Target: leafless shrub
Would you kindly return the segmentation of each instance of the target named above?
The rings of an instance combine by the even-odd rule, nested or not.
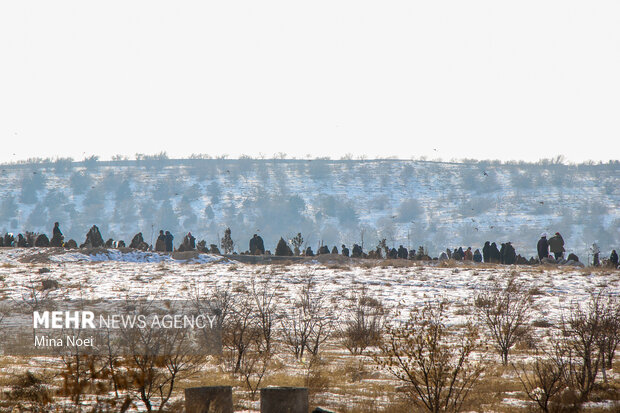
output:
[[[277,315],[275,301],[275,294],[279,287],[277,284],[272,284],[270,277],[257,283],[254,277],[251,282],[251,292],[254,303],[256,321],[262,337],[262,344],[265,348],[260,350],[271,351],[271,347],[273,335],[274,325],[276,323]]]
[[[127,354],[121,357],[130,392],[136,396],[141,401],[148,412],[155,411],[161,412],[165,410],[166,406],[172,395],[175,387],[181,379],[191,377],[204,361],[202,356],[197,354],[192,346],[192,339],[189,329],[183,328],[158,328],[147,325],[145,328],[135,329],[123,332],[123,345],[127,350]]]
[[[556,357],[566,365],[565,374],[565,379],[568,385],[578,393],[580,402],[585,402],[596,386],[596,379],[600,368],[605,373],[606,357],[614,354],[617,343],[617,339],[618,323],[617,312],[615,299],[610,296],[606,299],[605,293],[602,291],[596,294],[592,294],[587,304],[583,306],[575,303],[567,316],[563,316],[560,328],[561,336],[555,346]]]
[[[601,370],[605,381],[607,381],[606,370],[612,368],[615,352],[620,342],[620,301],[618,297],[610,294],[606,298],[602,304],[601,312],[602,312],[600,323],[601,333],[598,337],[598,345],[601,356]]]
[[[560,360],[551,357],[543,358],[537,357],[531,369],[531,370],[522,365],[518,367],[513,364],[513,368],[528,398],[537,404],[538,408],[545,413],[560,411],[559,395],[567,388],[564,379],[566,365]]]
[[[23,290],[21,294],[21,304],[25,305],[34,311],[49,303],[49,297],[52,293],[54,289],[49,289],[39,288],[42,284],[35,279],[31,274],[28,277],[22,285]]]
[[[194,286],[190,297],[199,312],[209,311],[217,317],[216,322],[222,333],[222,347],[224,361],[227,368],[233,374],[239,373],[243,359],[252,341],[259,332],[255,324],[254,304],[250,292],[245,288],[233,288],[229,285],[223,288],[215,287],[209,288],[204,291],[198,286]]]
[[[219,288],[215,287],[203,294],[196,287],[192,294],[192,299],[198,310],[208,310],[217,316],[218,327],[222,328],[222,340],[224,363],[230,373],[241,378],[254,398],[259,387],[272,361],[273,329],[277,319],[275,301],[275,294],[278,288],[268,279],[259,282],[252,278],[250,291],[246,288],[237,288],[231,291],[230,287],[226,288]]]
[[[80,408],[83,395],[87,393],[96,394],[102,394],[108,390],[97,385],[105,382],[108,377],[108,373],[106,366],[101,357],[74,352],[73,354],[67,355],[63,355],[61,359],[63,366],[60,376],[62,379],[62,386],[60,394],[69,398],[76,408]]]
[[[532,301],[530,293],[521,285],[511,279],[503,289],[497,282],[492,290],[475,295],[474,302],[479,320],[486,326],[493,339],[494,345],[500,355],[504,365],[508,364],[508,357],[510,350],[518,340],[527,336],[530,328],[528,324],[531,314]]]
[[[249,340],[249,345],[240,361],[238,372],[244,381],[250,392],[252,399],[255,399],[257,391],[271,363],[273,353],[272,345],[274,325],[277,319],[277,315],[275,301],[275,294],[279,287],[272,283],[270,278],[258,282],[253,278],[251,282],[251,306],[253,311],[252,318],[252,323],[249,325],[247,337]]]
[[[378,345],[380,342],[384,327],[387,312],[380,301],[368,295],[367,289],[364,285],[361,290],[352,293],[349,299],[350,304],[345,311],[342,322],[343,326],[340,332],[343,344],[352,354],[361,354],[367,347]]]
[[[52,411],[50,404],[53,400],[52,393],[44,379],[30,371],[26,372],[15,377],[11,383],[10,390],[5,392],[5,396],[16,409],[11,411],[28,411],[38,413]]]
[[[333,309],[325,303],[324,299],[320,291],[316,291],[316,286],[311,275],[307,280],[300,290],[294,302],[294,307],[281,321],[281,329],[285,345],[289,347],[297,359],[302,359],[306,351],[310,352],[314,357],[318,354],[321,345],[330,337],[333,327]]]
[[[222,337],[222,341],[224,356],[229,370],[234,374],[238,374],[247,351],[249,350],[253,342],[257,340],[261,333],[256,322],[252,297],[248,292],[240,292],[230,295],[230,298],[228,314],[223,324]]]
[[[455,336],[449,333],[446,324],[446,303],[428,304],[412,312],[409,320],[398,326],[390,325],[386,327],[386,340],[380,347],[379,352],[374,354],[373,358],[379,365],[408,386],[413,403],[431,412],[460,412],[464,403],[483,370],[482,362],[473,362],[470,356],[477,346],[478,332],[471,323],[467,324],[465,333],[455,342]]]
[[[269,367],[271,366],[272,354],[270,349],[268,349],[264,341],[264,336],[258,334],[253,337],[255,341],[251,342],[249,347],[241,361],[238,372],[240,376],[243,380],[251,394],[251,398],[255,400],[257,391]]]

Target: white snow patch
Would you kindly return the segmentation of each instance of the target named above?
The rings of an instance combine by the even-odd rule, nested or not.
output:
[[[49,257],[50,261],[58,263],[79,262],[101,262],[110,261],[117,262],[140,263],[178,262],[192,262],[204,264],[221,260],[221,257],[205,254],[200,254],[194,258],[186,260],[175,259],[170,255],[153,252],[136,251],[124,252],[116,250],[109,250],[105,252],[89,255],[78,252],[69,252],[64,254],[51,256]]]

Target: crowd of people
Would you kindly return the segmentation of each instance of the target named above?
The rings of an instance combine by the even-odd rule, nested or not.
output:
[[[339,252],[336,246],[330,249],[327,245],[320,245],[315,255],[336,254],[354,258],[428,260],[447,260],[466,261],[502,264],[533,264],[542,263],[579,262],[579,259],[573,252],[564,260],[565,243],[561,234],[557,231],[551,238],[544,231],[537,243],[538,259],[532,257],[528,260],[517,253],[511,242],[501,243],[499,249],[495,242],[485,241],[483,248],[472,251],[472,247],[448,249],[437,258],[431,258],[421,245],[417,250],[409,250],[402,245],[397,248],[389,248],[383,239],[375,249],[366,253],[360,245],[354,244],[351,251],[343,243]],[[141,233],[135,234],[128,248],[161,252],[187,251],[196,250],[202,252],[220,254],[219,248],[213,243],[208,248],[205,241],[196,242],[196,238],[188,231],[178,248],[174,248],[174,235],[169,231],[160,230],[154,247],[145,242]],[[0,237],[0,247],[54,247],[79,248],[74,240],[65,241],[59,223],[55,222],[52,231],[52,240],[48,239],[46,235],[28,232],[24,235],[18,234],[17,238],[8,233]],[[79,245],[80,248],[125,248],[125,242],[111,239],[104,242],[97,225],[93,225],[87,233],[85,242]],[[310,246],[300,250],[296,246],[295,253],[282,238],[275,249],[275,255],[287,255],[314,256],[314,252]],[[240,254],[245,255],[271,255],[270,251],[265,249],[264,240],[258,235],[254,233],[249,242],[249,249]],[[603,264],[614,268],[618,268],[618,253],[613,249],[608,259],[600,263],[600,248],[594,243],[591,249],[593,254],[592,265],[597,266]]]

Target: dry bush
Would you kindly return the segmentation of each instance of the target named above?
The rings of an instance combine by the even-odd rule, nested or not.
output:
[[[490,291],[484,292],[475,296],[474,301],[479,320],[487,327],[489,333],[492,337],[494,345],[501,357],[503,365],[507,364],[510,350],[516,342],[528,335],[530,327],[528,323],[531,316],[532,302],[531,296],[524,286],[511,279],[503,289],[497,282]]]
[[[378,364],[407,386],[411,400],[414,404],[431,412],[460,412],[464,403],[483,371],[482,363],[472,361],[470,356],[478,346],[478,332],[471,323],[466,324],[466,332],[459,337],[449,333],[446,323],[446,303],[428,304],[411,312],[409,320],[399,325],[387,325],[385,341],[380,347],[379,352],[374,354],[373,358]]]
[[[262,337],[261,344],[264,348],[259,348],[260,351],[270,352],[272,343],[274,326],[277,321],[277,315],[275,299],[276,292],[281,286],[276,283],[272,283],[270,277],[257,283],[253,277],[251,283],[251,293],[254,303],[256,321]]]
[[[264,338],[260,335],[254,336],[256,341],[251,343],[251,347],[245,354],[241,361],[239,368],[238,373],[246,385],[250,393],[252,400],[254,400],[260,385],[268,370],[271,367],[272,355],[271,351],[267,348],[264,342]]]
[[[342,326],[339,334],[343,344],[351,354],[357,355],[362,353],[367,347],[379,345],[384,327],[387,312],[382,303],[378,300],[368,295],[367,286],[362,286],[361,290],[352,293],[348,300],[350,303],[345,311],[341,322]]]
[[[222,330],[222,341],[224,361],[229,372],[243,381],[254,399],[261,383],[272,363],[274,327],[277,321],[277,313],[275,303],[275,294],[279,287],[268,279],[258,282],[253,278],[250,285],[251,289],[243,288],[237,288],[231,292],[229,288],[225,289],[214,288],[207,294],[201,294],[195,289],[192,299],[198,310],[206,309],[216,315],[218,325]]]
[[[5,392],[5,396],[11,403],[14,407],[16,411],[44,412],[51,411],[50,404],[53,400],[53,396],[48,383],[42,378],[29,371],[14,377],[10,386],[10,390]]]
[[[606,294],[602,291],[597,294],[592,294],[590,300],[584,306],[574,303],[567,316],[563,316],[560,328],[561,337],[556,340],[555,347],[556,358],[566,365],[564,378],[569,387],[577,393],[580,403],[587,401],[592,391],[598,386],[596,381],[599,370],[605,375],[606,360],[610,354],[612,358],[618,342],[618,325],[617,298]]]
[[[298,292],[297,296],[293,303],[294,307],[289,313],[282,318],[281,323],[281,331],[284,343],[292,352],[296,359],[303,359],[304,354],[307,350],[313,356],[317,356],[321,346],[330,338],[333,328],[335,317],[333,313],[333,308],[325,301],[322,292],[316,290],[316,284],[310,275],[304,284]]]
[[[107,394],[109,390],[106,384],[111,378],[107,365],[102,357],[74,352],[73,354],[67,355],[63,355],[61,359],[63,366],[60,376],[62,379],[62,386],[60,394],[69,398],[77,409],[81,405],[82,399],[85,394],[93,394],[100,395]]]
[[[217,316],[216,323],[217,327],[221,328],[222,336],[222,354],[225,366],[230,373],[235,375],[239,373],[246,354],[261,333],[256,317],[254,299],[251,292],[243,285],[233,286],[229,285],[224,288],[214,287],[203,292],[195,285],[190,297],[199,312],[210,312]]]
[[[189,328],[160,328],[151,323],[147,323],[144,328],[127,328],[121,326],[121,336],[117,346],[122,350],[122,354],[116,355],[111,352],[112,361],[107,364],[117,365],[113,373],[121,378],[116,383],[122,383],[122,387],[127,387],[127,392],[142,403],[146,411],[167,411],[166,405],[170,401],[176,387],[181,380],[188,378],[195,374],[205,362],[204,356],[197,351],[195,338]],[[127,305],[128,310],[133,312],[129,316],[140,314],[166,314],[171,311],[182,312],[182,308],[170,307],[163,309],[156,309],[151,302]]]
[[[438,268],[454,268],[458,266],[459,266],[456,260],[450,259],[448,260],[443,260],[439,262]]]
[[[513,368],[528,398],[534,402],[542,412],[548,413],[551,412],[561,411],[560,396],[566,388],[566,384],[564,380],[565,372],[565,364],[560,360],[553,358],[541,358],[537,357],[531,369],[531,370],[522,365],[518,367],[513,364]]]
[[[273,350],[272,346],[274,326],[277,320],[277,314],[275,302],[275,294],[279,286],[271,283],[270,277],[257,283],[253,277],[251,284],[250,301],[244,303],[251,308],[250,323],[246,324],[248,344],[242,357],[239,359],[240,363],[237,372],[246,385],[254,401],[259,387],[272,363]]]
[[[229,312],[225,320],[223,320],[222,341],[224,356],[229,370],[234,374],[239,373],[244,358],[251,347],[261,334],[256,323],[254,308],[252,299],[250,294],[243,292],[229,295]]]
[[[609,294],[606,298],[602,297],[603,301],[601,311],[600,327],[602,331],[599,337],[598,344],[601,355],[601,367],[603,375],[605,381],[607,381],[606,373],[606,369],[611,369],[615,355],[615,352],[620,342],[620,299],[616,296]]]

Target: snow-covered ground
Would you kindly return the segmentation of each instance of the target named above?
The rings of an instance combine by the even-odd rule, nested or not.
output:
[[[3,279],[3,292],[7,297],[19,298],[32,279],[51,279],[59,281],[60,289],[54,293],[66,298],[121,298],[123,292],[152,296],[156,291],[164,299],[176,298],[187,293],[189,285],[195,284],[203,288],[247,285],[252,278],[258,281],[269,280],[277,289],[279,298],[285,306],[290,304],[301,285],[311,277],[318,291],[330,300],[336,303],[351,292],[365,287],[370,295],[382,301],[387,307],[400,310],[403,317],[407,317],[407,310],[429,301],[448,300],[453,313],[463,313],[462,307],[470,305],[475,294],[495,287],[497,281],[503,284],[510,278],[515,278],[535,292],[536,318],[554,324],[559,322],[561,314],[573,303],[585,302],[591,293],[604,288],[613,294],[620,294],[620,272],[588,268],[524,266],[500,266],[480,264],[457,267],[442,267],[438,262],[414,263],[406,262],[409,266],[388,266],[379,261],[370,260],[343,262],[340,258],[332,263],[311,262],[296,264],[283,264],[254,265],[237,262],[206,254],[198,254],[192,259],[174,259],[170,255],[139,251],[123,252],[115,250],[88,255],[81,252],[54,254],[34,260],[29,258],[41,256],[41,249],[0,249],[0,273]],[[463,322],[464,316],[453,314],[452,321],[456,324]],[[50,273],[37,274],[40,267],[50,268]],[[71,286],[82,285],[82,292]]]

